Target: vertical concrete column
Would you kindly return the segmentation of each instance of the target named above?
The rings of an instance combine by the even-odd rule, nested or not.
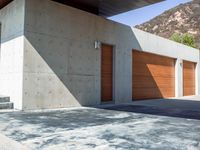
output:
[[[199,62],[197,62],[195,70],[195,89],[196,89],[195,93],[196,95],[200,95],[200,67]]]
[[[179,97],[183,96],[183,60],[178,58],[176,61],[175,66],[175,97]]]

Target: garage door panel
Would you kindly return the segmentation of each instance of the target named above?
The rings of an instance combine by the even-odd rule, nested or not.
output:
[[[134,78],[133,79],[133,86],[134,88],[141,87],[169,87],[173,88],[174,86],[174,82],[171,81],[176,79],[175,78],[171,79],[173,78],[166,77],[162,78],[164,77],[156,77],[152,78],[151,76],[138,76]]]
[[[167,57],[157,55],[143,52],[134,51],[135,55],[140,55],[140,57],[134,57],[136,58],[132,61],[135,63],[141,63],[145,64],[147,62],[150,64],[156,64],[154,65],[158,64],[168,66],[170,66],[174,64],[175,60],[172,61],[172,59]]]
[[[190,69],[195,69],[195,64],[192,62],[187,61],[183,61],[184,67],[184,69],[187,69],[185,70]]]
[[[161,98],[174,97],[174,95],[175,93],[171,91],[173,91],[176,89],[172,88],[163,88],[165,89],[161,88],[163,89],[153,88],[137,88],[134,90],[133,97],[136,99],[146,99]]]
[[[190,71],[192,70],[196,70],[195,69],[194,67],[190,68],[185,68],[185,65],[184,68],[185,73],[193,74],[194,73]],[[194,65],[196,64],[192,64],[190,65]]]
[[[169,60],[165,61],[159,62],[159,60],[156,60],[154,57],[152,61],[148,61],[148,63],[148,64],[161,65],[162,67],[162,65],[166,66],[170,66],[174,64],[173,60],[171,63]],[[146,61],[141,58],[140,59],[142,60],[133,60],[134,64],[139,64],[137,63],[142,64],[146,64],[147,62],[147,61]],[[146,57],[149,59],[150,59],[150,57]],[[137,59],[136,57],[135,59]]]
[[[153,98],[161,98],[162,96],[160,92],[161,91],[159,91],[155,88],[153,92],[152,93],[152,89],[147,89],[149,88],[144,89],[138,88],[136,90],[135,88],[133,95],[134,99],[149,99],[150,97]]]
[[[168,66],[157,65],[149,64],[143,64],[137,63],[133,65],[133,74],[136,75],[154,76],[172,77],[175,77],[174,70],[172,67]],[[137,69],[135,72],[134,69],[137,68]]]
[[[145,95],[146,93],[150,93],[148,94],[153,93],[157,93],[158,95],[158,93],[162,95],[165,94],[163,95],[169,94],[168,98],[169,97],[173,97],[174,96],[174,92],[175,88],[174,87],[170,88],[169,86],[169,88],[165,88],[164,86],[164,88],[160,88],[154,87],[155,88],[149,87],[150,88],[145,88],[141,87],[143,88],[135,88],[134,93],[132,94],[136,94],[139,93]]]
[[[134,100],[147,99],[157,98],[174,97],[175,95],[175,60],[171,58],[161,56],[142,52],[134,51],[133,52],[133,57],[132,66],[133,74],[132,85],[133,98]]]
[[[185,79],[193,79],[194,75],[194,72],[191,70],[193,73],[189,72],[191,73],[185,72],[184,75]]]
[[[190,71],[185,71],[184,74],[184,79],[192,79],[192,81],[195,76],[194,73],[191,69]],[[191,73],[192,71],[193,73]]]
[[[186,96],[191,95],[195,95],[195,63],[187,61],[183,61],[183,95]]]
[[[195,93],[195,87],[185,87],[184,90],[184,96],[194,95]]]
[[[190,77],[189,79],[184,79],[184,82],[185,88],[190,87],[195,87],[195,82],[191,82],[191,81]]]

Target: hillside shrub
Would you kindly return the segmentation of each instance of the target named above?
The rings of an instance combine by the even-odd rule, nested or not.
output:
[[[187,33],[183,34],[174,33],[170,38],[172,40],[179,43],[189,46],[195,48],[197,47],[195,43],[195,39],[194,36],[191,35]]]

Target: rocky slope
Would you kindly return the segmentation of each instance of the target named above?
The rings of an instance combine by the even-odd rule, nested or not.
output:
[[[193,1],[183,4],[181,4],[178,6],[167,11],[151,20],[143,24],[137,26],[135,27],[144,31],[148,32],[167,38],[171,37],[171,36],[174,32],[179,33],[187,33],[192,34],[195,38],[196,44],[199,49],[200,49],[200,0],[193,0]]]

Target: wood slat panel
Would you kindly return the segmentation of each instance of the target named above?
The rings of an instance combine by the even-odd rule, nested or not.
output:
[[[134,63],[137,62],[144,64],[146,64],[147,61],[150,64],[158,65],[171,66],[174,64],[174,61],[170,61],[172,60],[171,58],[158,55],[148,53],[136,51],[134,51],[135,55],[140,55],[140,57],[135,57],[135,59],[133,61]]]
[[[109,45],[103,44],[102,43],[101,58],[101,96],[102,102],[105,102],[112,101],[113,91],[113,47]]]
[[[184,96],[195,95],[195,87],[185,87],[184,90]]]
[[[183,61],[183,95],[186,96],[191,95],[195,95],[195,66],[196,64],[192,62],[187,61]]]
[[[148,99],[164,98],[170,97],[174,97],[174,94],[173,96],[171,91],[173,91],[176,89],[174,88],[160,88],[159,91],[157,87],[153,88],[152,87],[150,88],[135,88],[134,90],[135,92],[133,93],[133,97],[137,97],[138,98],[133,100]],[[161,91],[163,92],[160,92]]]
[[[161,87],[167,87],[165,88],[169,87],[172,88],[175,86],[172,84],[168,84],[173,80],[175,80],[175,78],[167,77],[155,77],[153,78],[149,76],[135,76],[133,79],[134,88],[135,87],[142,88],[149,87],[147,88],[152,87],[157,87],[158,84],[160,88]],[[144,82],[141,82],[142,81]],[[146,84],[147,83],[149,84]]]
[[[160,98],[173,97],[175,96],[175,60],[171,58],[143,52],[141,52],[133,50],[132,56],[133,58],[132,64],[133,74],[132,86],[133,100],[148,99]]]
[[[171,77],[175,77],[174,70],[175,72],[174,68],[173,68],[170,66],[159,65],[151,64],[146,64],[136,63],[132,62],[134,63],[133,66],[133,74],[136,75],[148,76],[152,76],[156,77],[154,76]],[[137,71],[134,71],[136,67]]]

